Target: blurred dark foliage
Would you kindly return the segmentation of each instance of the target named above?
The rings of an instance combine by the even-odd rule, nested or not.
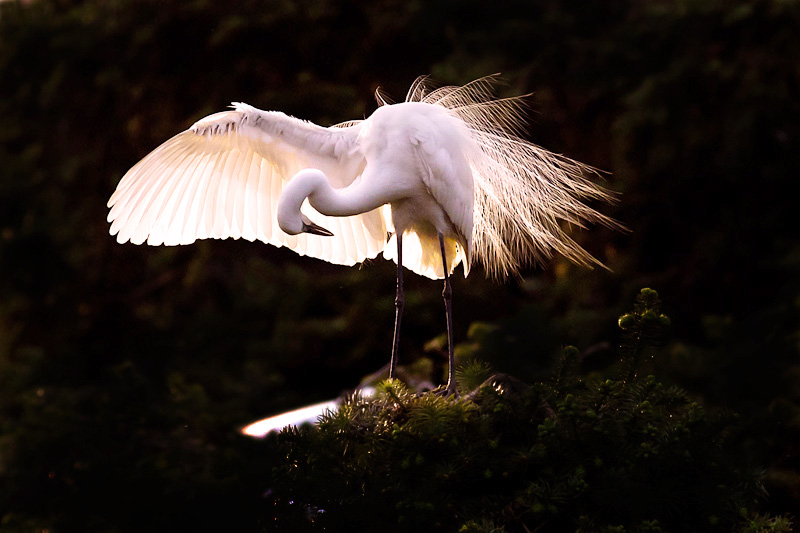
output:
[[[508,83],[500,95],[533,92],[532,141],[609,172],[607,186],[622,193],[618,207],[604,210],[630,226],[630,235],[594,229],[575,236],[613,270],[582,270],[561,260],[504,284],[489,283],[477,273],[454,284],[458,354],[482,358],[525,381],[542,378],[563,344],[580,345],[583,369],[601,373],[620,340],[612,325],[640,286],[658,288],[674,326],[667,356],[653,364],[660,378],[683,387],[705,407],[723,406],[740,414],[744,429],[735,443],[742,457],[767,470],[768,509],[800,515],[800,363],[800,247],[793,218],[797,201],[789,187],[800,166],[800,3],[793,0],[611,2],[350,1],[60,1],[0,2],[0,524],[8,531],[254,530],[268,485],[269,461],[263,445],[235,434],[238,427],[268,414],[337,395],[389,361],[395,269],[380,258],[349,270],[256,243],[209,240],[180,248],[121,246],[108,233],[106,202],[122,174],[151,149],[200,118],[237,100],[327,124],[367,116],[375,107],[371,93],[379,86],[398,101],[419,73],[450,84],[501,71]],[[435,341],[445,328],[438,284],[409,276],[402,346],[403,363],[431,357],[438,381],[444,361]]]
[[[564,349],[547,379],[530,386],[506,374],[492,374],[486,362],[469,362],[458,372],[462,398],[444,398],[433,393],[415,394],[395,380],[382,381],[373,398],[349,397],[337,411],[324,414],[317,425],[286,429],[274,438],[277,466],[272,473],[273,487],[267,497],[274,502],[272,523],[275,531],[435,531],[467,533],[534,531],[661,532],[665,531],[789,533],[790,518],[765,516],[753,510],[764,495],[760,477],[732,453],[729,443],[736,430],[736,416],[706,412],[679,387],[667,386],[640,372],[664,338],[670,320],[661,313],[657,292],[646,288],[638,295],[636,309],[619,320],[625,334],[620,348],[621,362],[611,370],[617,377],[585,379],[579,371],[579,351],[572,346]]]

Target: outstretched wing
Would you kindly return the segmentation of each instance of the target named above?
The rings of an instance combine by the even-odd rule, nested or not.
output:
[[[242,238],[252,241],[257,239],[276,246],[286,246],[303,255],[308,255],[339,264],[351,265],[377,255],[386,245],[386,220],[379,209],[351,217],[329,217],[321,215],[306,204],[304,211],[309,218],[334,232],[333,237],[305,234],[291,236],[281,232],[276,219],[278,201],[284,187],[295,173],[305,168],[318,168],[326,174],[334,188],[346,187],[359,176],[365,164],[358,143],[359,122],[347,126],[326,128],[276,112],[261,111],[245,104],[233,104],[234,109],[206,117],[158,147],[125,174],[108,203],[110,231],[121,242],[174,245],[191,243],[204,238]]]

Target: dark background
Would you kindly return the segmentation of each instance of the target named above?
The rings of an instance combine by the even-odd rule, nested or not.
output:
[[[800,300],[796,181],[800,148],[800,3],[791,0],[693,1],[350,1],[80,1],[0,2],[0,529],[10,531],[149,531],[205,527],[256,530],[260,496],[269,486],[270,463],[261,443],[238,435],[240,426],[272,413],[336,396],[388,362],[393,324],[394,265],[379,258],[355,269],[335,266],[258,243],[213,240],[176,248],[119,245],[108,234],[106,202],[123,173],[151,149],[200,118],[239,100],[327,125],[369,115],[376,107],[372,94],[378,86],[399,102],[416,76],[427,73],[440,82],[457,84],[502,71],[501,96],[532,92],[531,141],[607,171],[606,186],[621,193],[619,205],[601,209],[631,227],[630,235],[597,228],[574,235],[612,271],[580,269],[560,259],[503,284],[484,280],[480,270],[454,281],[457,351],[462,359],[475,355],[527,381],[541,377],[562,345],[574,344],[583,351],[588,373],[604,367],[617,340],[616,320],[643,286],[658,290],[673,324],[671,341],[652,365],[660,379],[686,387],[704,406],[739,412],[742,426],[736,443],[744,460],[767,471],[768,511],[800,513],[800,361]],[[401,362],[432,361],[441,380],[444,321],[440,283],[409,275]]]

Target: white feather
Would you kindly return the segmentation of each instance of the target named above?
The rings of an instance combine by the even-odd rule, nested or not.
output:
[[[461,87],[442,87],[429,92],[424,77],[418,78],[409,92],[408,100],[444,107],[463,123],[472,142],[466,154],[471,170],[475,195],[473,208],[474,224],[472,235],[474,256],[489,274],[502,277],[515,273],[524,266],[546,261],[556,252],[582,265],[603,265],[571,239],[561,227],[563,221],[582,227],[587,223],[597,223],[618,229],[623,228],[619,223],[586,205],[583,200],[614,201],[614,195],[586,178],[598,173],[592,168],[529,143],[517,135],[525,129],[524,111],[526,107],[524,97],[495,99],[491,90],[496,78],[488,76]]]
[[[504,277],[529,264],[544,262],[556,252],[583,265],[601,264],[566,234],[561,223],[583,226],[593,222],[620,229],[619,224],[588,206],[584,201],[613,201],[613,195],[588,179],[594,169],[531,144],[519,136],[524,129],[524,98],[495,99],[492,93],[493,76],[459,87],[429,89],[425,77],[414,81],[405,104],[383,105],[368,119],[326,128],[276,112],[262,111],[243,103],[233,103],[233,109],[206,117],[154,150],[124,175],[108,203],[110,230],[120,242],[177,245],[204,238],[244,238],[281,246],[337,264],[351,265],[383,252],[387,259],[397,260],[394,232],[404,232],[403,266],[434,279],[444,277],[438,234],[444,234],[449,272],[462,263],[466,276],[473,261],[480,262],[489,275]],[[334,237],[305,233],[295,236],[284,233],[276,222],[281,200],[294,195],[298,220],[301,210],[313,224],[333,230]],[[313,168],[324,176],[306,173]]]
[[[326,170],[334,186],[345,187],[357,178],[364,159],[356,148],[359,126],[355,124],[347,128],[324,128],[275,112],[263,112],[245,104],[234,104],[234,110],[211,115],[161,145],[126,173],[108,203],[112,235],[117,234],[119,242],[177,245],[188,244],[202,238],[244,238],[292,248],[338,264],[351,265],[377,255],[384,247],[386,239],[385,221],[380,212],[355,215],[332,237],[309,235],[302,239],[293,238],[283,233],[274,222],[278,201],[285,185],[298,170],[311,167]],[[330,218],[311,211],[310,217],[321,225],[332,223]]]

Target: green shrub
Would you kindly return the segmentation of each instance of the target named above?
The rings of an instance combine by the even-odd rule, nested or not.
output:
[[[576,348],[566,347],[549,380],[529,386],[508,375],[495,374],[482,381],[477,378],[489,370],[481,362],[466,366],[460,371],[461,398],[447,398],[432,393],[416,394],[394,379],[381,383],[374,397],[351,396],[337,411],[324,414],[318,425],[284,430],[274,442],[285,460],[273,471],[274,524],[280,530],[427,531],[487,532],[492,531],[735,531],[789,531],[789,520],[756,515],[756,508],[763,491],[758,472],[742,467],[725,449],[736,424],[735,414],[707,412],[681,389],[661,384],[653,375],[639,376],[638,367],[664,337],[670,320],[661,313],[657,292],[643,289],[633,310],[618,321],[624,332],[618,378],[584,380],[576,370],[580,354]]]

